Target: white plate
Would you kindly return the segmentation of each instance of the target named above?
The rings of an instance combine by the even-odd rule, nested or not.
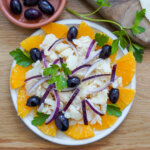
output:
[[[108,135],[116,129],[123,121],[127,115],[133,103],[133,101],[130,105],[123,110],[122,116],[118,118],[118,119],[114,125],[107,129],[102,131],[95,131],[95,136],[91,138],[87,139],[79,140],[75,140],[67,136],[64,133],[60,132],[59,131],[56,137],[53,137],[46,135],[43,133],[36,127],[31,124],[31,120],[33,119],[33,115],[31,112],[26,118],[22,119],[21,119],[28,127],[30,129],[35,133],[44,139],[58,144],[67,145],[82,145],[91,143],[101,139]],[[105,28],[101,26],[91,22],[85,21],[88,24],[93,28],[96,30],[101,31],[108,35],[110,38],[115,39],[116,39],[116,36],[110,32],[110,31]],[[78,25],[80,24],[82,20],[76,19],[71,19],[67,20],[64,20],[56,22],[59,23],[69,25]],[[16,110],[17,112],[17,90],[14,90],[10,88],[11,97]],[[134,76],[131,83],[128,87],[132,89],[136,89],[136,75],[134,75]],[[118,56],[117,56],[118,58],[122,56],[127,53],[127,49],[123,50],[120,50]],[[38,31],[31,35],[38,35],[42,33],[42,30],[38,30]],[[12,68],[15,64],[15,60],[12,65]]]

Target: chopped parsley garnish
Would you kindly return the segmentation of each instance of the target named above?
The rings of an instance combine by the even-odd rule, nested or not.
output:
[[[96,33],[95,36],[95,40],[97,41],[97,45],[101,47],[103,46],[108,42],[109,38],[108,36],[102,33]]]
[[[116,104],[107,104],[107,114],[111,116],[114,116],[119,117],[123,114],[122,113],[119,107],[116,106]]]

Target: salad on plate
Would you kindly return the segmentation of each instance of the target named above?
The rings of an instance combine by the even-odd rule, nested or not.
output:
[[[57,136],[57,131],[59,130],[70,137],[77,140],[94,137],[96,130],[104,130],[114,125],[118,118],[122,115],[122,111],[132,102],[136,91],[127,87],[130,83],[136,71],[136,62],[132,52],[130,51],[121,58],[117,59],[117,52],[112,54],[112,39],[102,32],[96,32],[87,23],[81,22],[80,26],[71,26],[55,23],[51,23],[42,27],[43,32],[39,35],[32,35],[20,43],[21,47],[10,52],[10,55],[14,58],[15,62],[11,72],[10,83],[11,89],[17,89],[17,108],[18,116],[24,118],[28,115],[33,115],[33,118],[31,122],[33,126],[35,126],[45,134],[53,137]]]

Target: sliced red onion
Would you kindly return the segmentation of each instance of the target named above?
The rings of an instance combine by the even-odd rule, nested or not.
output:
[[[94,112],[99,115],[103,116],[104,115],[99,109],[98,111],[95,107],[94,109],[94,106],[86,99],[84,100],[93,111]]]
[[[72,103],[74,99],[75,99],[78,94],[80,90],[77,88],[74,92],[72,96],[66,105],[63,110],[65,112],[69,107]]]
[[[40,105],[45,102],[45,100],[49,94],[52,89],[54,88],[54,84],[50,84],[52,85],[49,85],[44,94],[41,100]]]
[[[89,56],[96,41],[94,40],[93,39],[88,49],[85,59],[88,59]]]
[[[84,60],[83,64],[87,64],[88,63],[94,59],[99,55],[102,50],[103,49],[100,49],[95,52],[94,56],[89,57],[89,58]]]
[[[71,75],[75,74],[77,72],[81,69],[92,66],[89,64],[85,64],[87,65],[82,65],[78,67],[73,70]]]
[[[67,92],[75,90],[75,88],[66,88],[61,91],[62,92]]]
[[[110,74],[100,74],[98,75],[94,75],[83,79],[82,82],[92,79],[102,77],[106,76],[110,76]]]
[[[76,55],[77,57],[78,53],[76,47],[69,41],[66,39],[65,40],[70,46],[72,48]]]
[[[45,54],[44,55],[44,50],[41,51],[42,60],[44,64],[45,68],[49,67],[47,65]]]
[[[49,48],[48,51],[52,50],[56,45],[57,44],[62,43],[60,42],[64,41],[64,38],[60,39],[59,39],[54,42]]]
[[[97,69],[97,63],[98,63],[103,59],[100,58],[89,68],[84,77],[85,79],[96,67]]]
[[[61,64],[65,63],[64,62],[62,57],[59,58]]]
[[[48,78],[50,77],[43,77],[38,81],[28,90],[28,94],[30,95],[35,89],[37,87],[41,84],[50,79]]]
[[[112,69],[112,70],[111,80],[109,81],[114,82],[115,80],[115,78],[117,65],[115,64]]]
[[[60,98],[58,94],[58,91],[55,89],[53,89],[56,101],[56,106],[51,115],[46,119],[45,124],[48,124],[55,119],[59,111],[60,103]]]
[[[83,116],[83,120],[85,125],[88,125],[88,122],[86,108],[86,101],[84,100],[82,100],[82,108]]]
[[[32,79],[41,78],[43,76],[41,75],[37,75],[33,76],[29,78],[28,78],[23,82],[26,82]]]
[[[60,59],[59,58],[57,59],[53,62],[53,64],[57,64],[58,63]]]

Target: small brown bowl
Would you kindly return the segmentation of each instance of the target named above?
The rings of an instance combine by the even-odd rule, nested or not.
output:
[[[56,20],[57,17],[61,14],[64,9],[66,2],[66,0],[48,0],[53,6],[55,9],[55,13],[51,16],[45,15],[43,14],[41,18],[33,21],[27,20],[24,18],[24,12],[26,8],[27,10],[27,7],[23,6],[23,4],[22,0],[20,0],[23,9],[21,14],[20,15],[16,15],[12,13],[11,9],[10,11],[10,5],[9,7],[10,1],[11,0],[0,0],[0,8],[1,10],[8,19],[8,20],[17,25],[24,28],[32,28],[30,29],[38,28],[47,24],[55,20]],[[36,6],[32,7],[29,8],[37,8],[38,10],[38,7]]]

